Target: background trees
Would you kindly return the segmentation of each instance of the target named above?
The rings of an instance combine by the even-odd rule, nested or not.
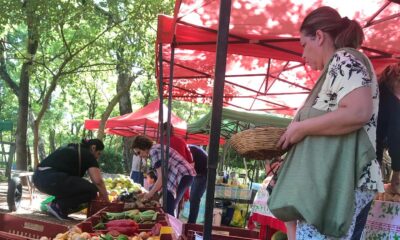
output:
[[[83,129],[84,118],[101,118],[105,120],[109,117],[124,114],[143,106],[157,96],[154,75],[154,45],[156,30],[157,13],[171,14],[174,1],[166,0],[139,0],[135,1],[121,0],[117,1],[105,0],[54,1],[42,0],[9,1],[0,0],[3,11],[0,21],[0,119],[9,119],[16,123],[17,161],[17,169],[27,169],[29,156],[27,147],[32,154],[35,165],[51,151],[63,144],[91,135]],[[125,158],[125,168],[129,167],[129,154],[121,144],[121,138],[110,137],[105,141],[117,151],[122,151]],[[123,141],[128,147],[129,139]],[[101,130],[98,137],[103,138]],[[118,103],[120,108],[114,108]]]

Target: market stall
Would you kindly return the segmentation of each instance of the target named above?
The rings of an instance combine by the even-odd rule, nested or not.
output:
[[[105,126],[105,132],[108,134],[112,134],[127,137],[134,136],[139,134],[148,136],[153,139],[159,139],[159,116],[160,102],[159,100],[155,100],[144,107],[134,112],[108,119]],[[175,129],[175,134],[185,139],[189,144],[204,145],[208,144],[209,136],[204,134],[192,134],[187,132],[187,123],[174,114],[172,113],[171,122]],[[86,119],[84,125],[87,130],[97,130],[100,124],[100,120],[92,119]],[[163,103],[163,107],[164,121],[167,119],[167,108]],[[223,143],[223,138],[220,142]]]

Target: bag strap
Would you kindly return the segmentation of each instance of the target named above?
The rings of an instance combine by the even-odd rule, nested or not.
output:
[[[318,95],[321,90],[326,78],[328,71],[329,66],[334,57],[334,54],[325,66],[323,70],[317,81],[306,100],[302,108],[307,107],[311,107],[314,103],[314,102]],[[348,52],[353,55],[356,59],[362,62],[365,66],[371,78],[373,77],[374,73],[372,67],[372,65],[370,61],[364,54],[353,48],[345,47],[346,48],[341,48],[336,50],[335,52],[342,50],[344,50]],[[300,114],[299,116],[299,114],[300,110],[299,110],[293,119],[293,121],[299,121]]]
[[[79,161],[78,175],[80,178],[81,174],[81,146],[82,145],[78,144],[78,163]]]

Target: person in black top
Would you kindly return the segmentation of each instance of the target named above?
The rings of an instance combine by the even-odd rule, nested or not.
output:
[[[198,215],[200,202],[203,194],[204,194],[206,188],[207,172],[207,161],[208,157],[207,152],[200,147],[195,145],[189,145],[189,149],[190,149],[195,166],[195,170],[197,174],[195,177],[191,188],[189,202],[190,200],[190,208],[188,220],[188,223],[195,223]]]
[[[391,182],[391,188],[394,193],[400,193],[400,63],[391,65],[384,69],[379,79],[380,99],[379,107],[376,144],[377,144],[377,160],[382,163],[384,149],[388,149],[388,152],[391,159],[391,167],[393,171]]]
[[[68,214],[78,210],[80,205],[88,202],[97,197],[97,191],[102,199],[109,202],[107,191],[100,172],[99,166],[97,161],[104,148],[103,142],[98,139],[91,139],[89,140],[84,140],[79,144],[68,144],[67,146],[59,148],[40,162],[33,176],[33,182],[37,189],[44,193],[55,196],[55,198],[48,206],[48,212],[61,220],[68,218]],[[92,183],[82,178],[87,171]]]

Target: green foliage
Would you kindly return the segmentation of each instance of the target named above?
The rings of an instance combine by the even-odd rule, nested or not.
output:
[[[181,118],[185,120],[187,123],[194,122],[210,111],[210,106],[202,104],[198,104],[190,102],[178,101],[173,101],[172,104],[172,111]],[[167,104],[167,101],[165,101],[165,104]]]
[[[123,163],[122,158],[123,158],[122,153],[122,151],[116,152],[114,149],[106,147],[103,152],[99,160],[99,162],[100,168],[102,172],[123,174],[125,172]]]
[[[157,14],[173,14],[174,0],[125,0],[111,1],[107,0],[59,1],[38,0],[34,1],[18,1],[0,0],[3,12],[0,17],[0,38],[4,47],[5,70],[17,86],[21,73],[21,67],[27,56],[27,9],[35,9],[35,14],[41,18],[36,20],[39,45],[30,73],[30,83],[29,100],[30,108],[36,116],[42,110],[46,93],[51,93],[48,107],[41,121],[40,134],[45,143],[47,155],[50,149],[48,140],[51,132],[55,131],[55,143],[56,147],[72,142],[78,142],[84,137],[91,136],[83,127],[84,120],[90,118],[100,118],[110,100],[115,94],[119,74],[125,73],[135,78],[130,93],[135,110],[147,104],[158,97],[155,75],[155,46],[157,22]],[[100,163],[106,172],[123,172],[122,149],[122,137],[107,137],[106,149]],[[16,96],[4,79],[0,78],[0,119],[9,119],[16,122],[18,110],[18,102]],[[208,106],[184,102],[173,101],[172,110],[180,117],[188,122],[194,121],[209,110]],[[120,115],[117,107],[111,112],[111,117]],[[29,145],[32,146],[32,135],[29,131],[28,136]],[[56,86],[53,91],[50,87],[54,78]]]

